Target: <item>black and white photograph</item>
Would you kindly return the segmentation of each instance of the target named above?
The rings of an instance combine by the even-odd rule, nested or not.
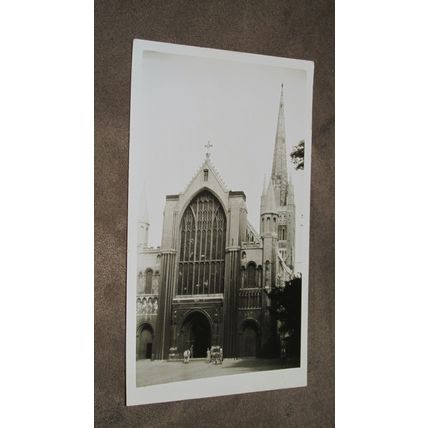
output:
[[[135,40],[134,44],[131,104],[128,239],[127,359],[128,405],[306,385],[310,151],[311,147],[311,111],[313,66],[311,62],[173,45]]]
[[[387,2],[289,1],[109,1],[93,2],[2,2],[2,8],[2,183],[2,343],[3,427],[258,428],[379,428],[428,427],[427,397],[428,371],[426,249],[428,234],[426,115],[428,94],[426,42],[428,35],[426,2]]]

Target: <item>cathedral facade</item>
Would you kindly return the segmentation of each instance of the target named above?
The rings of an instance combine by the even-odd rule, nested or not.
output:
[[[226,187],[207,152],[205,160],[188,186],[181,194],[166,195],[161,246],[157,248],[148,248],[149,219],[146,213],[138,224],[139,242],[138,246],[137,303],[137,358],[166,359],[179,358],[186,349],[192,348],[194,357],[205,357],[207,348],[221,345],[225,358],[258,357],[275,357],[277,338],[276,324],[271,320],[268,293],[275,287],[280,287],[293,276],[295,241],[295,211],[293,185],[288,175],[283,94],[282,88],[279,109],[271,175],[268,184],[264,185],[261,197],[259,234],[247,219],[246,194],[242,191],[231,191]]]

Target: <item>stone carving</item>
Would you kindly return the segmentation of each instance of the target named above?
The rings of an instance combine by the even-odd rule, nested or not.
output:
[[[156,297],[138,297],[137,300],[137,314],[142,315],[157,315],[158,311],[158,298]]]

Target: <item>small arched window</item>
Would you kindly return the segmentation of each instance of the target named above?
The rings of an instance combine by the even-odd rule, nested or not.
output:
[[[160,275],[158,270],[157,269],[154,273],[152,283],[152,289],[151,294],[158,294],[159,292],[159,285]]]
[[[138,292],[143,293],[144,291],[144,279],[143,272],[139,271],[138,276],[138,283],[137,281]]]
[[[269,287],[271,277],[270,272],[270,263],[271,262],[267,261],[265,263],[265,282],[267,287]]]
[[[153,274],[153,270],[149,268],[145,271],[145,288],[144,290],[145,294],[152,294],[152,290]]]
[[[282,225],[278,227],[279,231],[279,239],[282,240],[286,240],[286,236],[287,232],[286,225]]]
[[[256,283],[256,269],[257,267],[255,263],[253,262],[249,262],[247,266],[247,287],[250,288],[256,288],[257,284]]]

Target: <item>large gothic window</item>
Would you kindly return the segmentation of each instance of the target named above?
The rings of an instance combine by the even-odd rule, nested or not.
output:
[[[226,219],[224,211],[218,200],[209,191],[203,191],[194,198],[187,208],[182,218],[180,228],[180,249],[177,294],[182,295],[223,293],[224,283],[224,269],[226,226]]]

